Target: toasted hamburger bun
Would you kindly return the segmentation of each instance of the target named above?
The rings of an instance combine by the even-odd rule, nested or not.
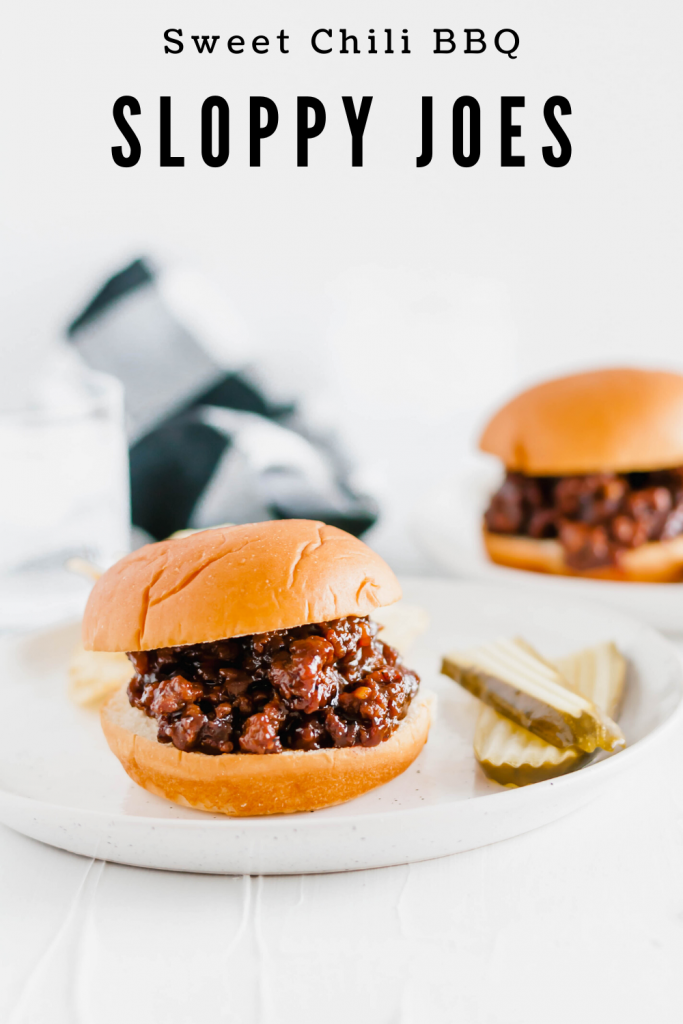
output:
[[[335,527],[308,520],[285,520],[219,528],[145,546],[117,562],[98,581],[90,594],[83,620],[82,639],[85,650],[128,652],[207,642],[335,619],[349,615],[364,616],[401,598],[401,589],[390,567],[362,541]]]
[[[116,564],[96,583],[87,605],[83,625],[83,646],[90,651],[132,651],[201,643],[330,620],[349,615],[364,616],[401,598],[398,580],[383,560],[357,538],[321,522],[290,520],[219,528],[144,547]],[[110,747],[132,779],[151,792],[186,806],[231,815],[256,815],[307,811],[344,802],[372,789],[402,773],[418,755],[428,736],[430,710],[420,694],[413,700],[408,715],[390,739],[376,746],[284,752],[268,755],[187,753],[157,741],[157,722],[129,704],[125,690],[120,690],[102,707],[101,722]]]
[[[510,401],[492,417],[481,435],[479,448],[500,458],[508,469],[531,475],[569,475],[599,472],[628,472],[657,470],[683,465],[683,376],[667,372],[637,369],[608,369],[563,377],[530,388]]]
[[[527,537],[492,533],[483,528],[484,544],[489,557],[495,563],[513,568],[544,573],[621,581],[660,583],[683,581],[683,536],[664,542],[651,542],[621,553],[619,566],[610,566],[591,570],[579,571],[566,566],[563,549],[559,541],[554,539],[535,539]]]
[[[156,722],[129,704],[125,690],[120,690],[110,698],[101,711],[101,721],[108,744],[131,779],[151,793],[187,807],[234,816],[266,815],[310,811],[348,801],[391,780],[406,770],[419,754],[427,739],[430,722],[430,701],[420,692],[412,702],[407,716],[389,739],[375,747],[334,748],[311,751],[285,751],[274,755],[230,754],[211,756],[199,753],[187,753],[156,741]]]

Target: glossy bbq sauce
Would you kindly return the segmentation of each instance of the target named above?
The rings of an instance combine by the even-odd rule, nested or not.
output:
[[[651,541],[665,541],[683,534],[683,468],[620,475],[608,473],[563,477],[535,477],[509,472],[500,488],[493,496],[485,517],[487,529],[493,533],[521,535],[537,539],[558,538],[563,548],[567,565],[579,571],[619,564],[620,553]]]
[[[420,683],[417,674],[404,666],[397,651],[376,637],[378,626],[367,618],[348,617],[337,620],[209,643],[127,654],[136,671],[127,689],[130,703],[158,721],[158,741],[175,745],[178,749],[213,755],[234,752],[262,754],[358,745],[375,746],[389,738],[404,718]]]

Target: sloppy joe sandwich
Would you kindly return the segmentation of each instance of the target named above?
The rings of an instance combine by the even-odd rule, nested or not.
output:
[[[683,581],[683,376],[666,372],[631,369],[609,369],[560,378],[529,389],[505,405],[487,424],[480,441],[481,449],[502,459],[506,472],[505,480],[492,498],[484,518],[484,541],[489,557],[498,564],[540,572],[646,582]]]
[[[344,802],[384,783],[403,772],[417,756],[427,739],[430,721],[429,703],[418,691],[419,679],[394,648],[383,642],[371,613],[397,601],[402,593],[391,569],[360,540],[335,527],[307,520],[288,520],[219,528],[146,546],[123,559],[101,576],[90,596],[83,621],[83,644],[86,650],[126,652],[135,672],[127,688],[116,692],[102,708],[101,719],[108,744],[132,779],[151,792],[186,806],[235,816],[306,811]]]

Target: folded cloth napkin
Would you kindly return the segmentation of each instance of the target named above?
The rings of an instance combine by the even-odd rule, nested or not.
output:
[[[252,522],[270,518],[316,518],[360,535],[377,520],[375,501],[352,486],[350,471],[336,443],[313,435],[300,417],[295,403],[281,404],[268,394],[267,368],[258,368],[258,380],[244,368],[246,346],[229,308],[222,319],[224,341],[222,352],[209,332],[205,310],[206,289],[188,290],[187,279],[157,273],[146,261],[137,260],[109,279],[68,327],[68,335],[87,364],[118,377],[124,383],[130,455],[133,524],[155,539],[187,527],[204,528],[224,522]]]

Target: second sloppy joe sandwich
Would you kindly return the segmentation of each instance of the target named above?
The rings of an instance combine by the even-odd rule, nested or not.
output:
[[[390,780],[410,766],[426,741],[430,723],[429,704],[418,694],[419,678],[379,636],[371,612],[400,599],[400,587],[390,568],[360,540],[334,527],[307,520],[287,520],[220,528],[147,546],[119,561],[97,582],[84,615],[83,640],[85,649],[127,652],[135,673],[127,688],[117,692],[102,709],[102,725],[110,747],[132,779],[151,792],[187,806],[233,815],[271,814],[311,810],[347,801]]]
[[[683,375],[635,369],[607,369],[553,380],[524,391],[495,414],[483,432],[479,447],[504,461],[506,479],[492,498],[484,518],[484,540],[489,557],[498,564],[541,572],[646,582],[683,581]]]

